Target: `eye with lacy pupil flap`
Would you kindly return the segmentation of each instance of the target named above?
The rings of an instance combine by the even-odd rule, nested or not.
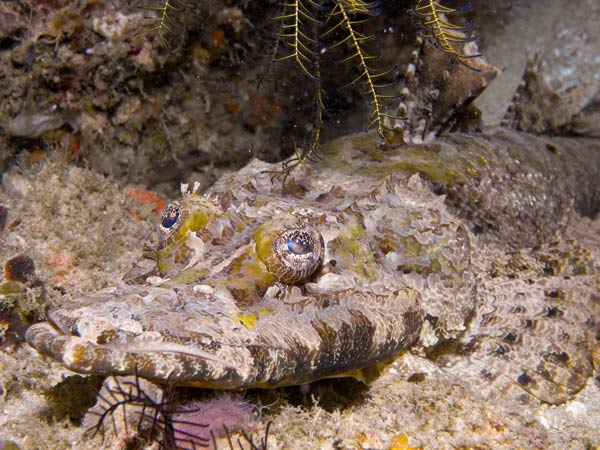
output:
[[[285,221],[279,223],[270,221],[259,228],[255,234],[256,248],[258,256],[263,262],[270,273],[274,275],[277,280],[284,283],[297,283],[311,276],[320,266],[323,260],[324,244],[322,237],[315,227],[307,223],[292,223]]]
[[[307,232],[298,231],[291,234],[287,239],[287,247],[293,254],[298,255],[305,255],[311,252],[313,247],[310,236]]]
[[[166,229],[170,229],[174,227],[178,220],[180,216],[180,210],[177,205],[171,204],[166,207],[162,215],[161,220],[161,226]]]

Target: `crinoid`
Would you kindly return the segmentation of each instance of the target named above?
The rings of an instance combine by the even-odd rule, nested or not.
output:
[[[291,172],[303,163],[319,158],[318,152],[327,109],[327,96],[323,87],[323,78],[329,79],[334,66],[348,64],[354,72],[341,86],[363,86],[363,94],[370,100],[370,115],[367,129],[376,129],[382,147],[386,149],[393,139],[394,133],[389,124],[405,118],[388,112],[386,103],[399,97],[395,95],[388,95],[385,88],[394,82],[391,70],[379,69],[377,65],[378,54],[373,33],[366,32],[368,23],[381,14],[381,0],[280,0],[279,5],[280,11],[274,18],[279,27],[275,49],[271,62],[290,61],[314,84],[314,124],[306,144],[295,148],[295,156],[284,163],[282,170],[274,174],[281,177],[284,185]],[[469,54],[462,51],[464,45],[476,39],[471,33],[473,26],[469,21],[466,26],[454,25],[447,16],[466,12],[470,7],[470,3],[459,9],[450,8],[432,0],[417,0],[415,7],[409,13],[420,30],[420,36],[430,40],[437,48],[453,59],[476,71],[467,61],[471,58],[477,58],[480,54]],[[163,6],[152,8],[159,13],[154,28],[161,42],[165,44],[165,35],[172,35],[174,21],[170,16],[171,12],[180,12],[183,6],[180,0],[164,0]],[[280,42],[285,50],[281,51]]]
[[[294,59],[299,68],[315,83],[315,124],[309,143],[305,148],[296,150],[296,155],[283,166],[284,181],[293,169],[308,160],[317,157],[325,107],[324,100],[324,92],[321,86],[321,66],[337,61],[341,64],[351,63],[356,70],[355,74],[346,86],[364,83],[364,94],[370,98],[370,122],[366,128],[375,128],[382,143],[386,143],[386,127],[383,119],[390,116],[386,113],[384,102],[395,97],[382,94],[381,90],[389,84],[383,80],[390,74],[391,70],[379,70],[372,61],[378,59],[376,54],[367,49],[369,43],[375,36],[363,33],[361,27],[371,18],[380,14],[380,1],[346,0],[295,0],[282,3],[283,13],[275,18],[281,22],[279,36],[291,51],[278,60]]]
[[[480,71],[468,63],[469,59],[481,57],[481,54],[466,54],[460,50],[466,43],[476,41],[476,36],[472,34],[473,28],[472,22],[468,21],[466,25],[462,26],[451,23],[446,16],[464,13],[471,8],[471,2],[466,3],[462,8],[456,9],[447,7],[438,2],[431,0],[419,0],[414,9],[409,12],[414,19],[415,24],[421,29],[420,34],[423,38],[430,40],[438,49],[444,52],[454,59],[472,70]]]
[[[268,450],[268,436],[271,423],[267,423],[264,433],[258,440],[233,421],[228,428],[223,415],[231,412],[242,400],[218,400],[211,402],[197,403],[192,407],[177,407],[175,384],[169,382],[161,388],[135,375],[128,377],[110,376],[105,382],[95,406],[89,410],[85,420],[92,437],[98,434],[105,436],[110,433],[119,441],[132,445],[143,445],[154,442],[163,450],[194,450],[206,448],[217,449],[219,438],[226,441],[226,448],[244,450]],[[224,411],[219,411],[220,404],[226,404]],[[238,421],[246,416],[237,416]],[[237,438],[232,437],[234,432],[238,434]],[[233,425],[236,429],[229,429]]]
[[[264,435],[256,442],[254,442],[254,438],[250,435],[243,431],[241,432],[242,438],[237,438],[234,443],[230,432],[228,428],[224,427],[229,450],[235,450],[236,448],[240,450],[268,450],[268,439],[270,428],[272,422],[268,422],[265,428]],[[211,432],[212,443],[215,450],[217,445],[215,436],[213,432]],[[236,443],[238,447],[234,447]]]
[[[380,0],[283,0],[279,2],[280,12],[273,18],[279,24],[278,41],[273,59],[275,62],[290,60],[314,83],[314,125],[307,144],[296,148],[296,156],[285,165],[282,172],[286,178],[295,167],[316,158],[321,137],[327,98],[322,85],[322,66],[333,67],[337,64],[347,64],[356,72],[342,85],[347,86],[364,85],[364,93],[370,100],[370,118],[367,128],[374,128],[384,144],[387,130],[384,121],[384,117],[393,117],[386,114],[385,101],[396,97],[383,94],[381,90],[390,83],[386,78],[392,71],[378,69],[375,62],[378,57],[374,47],[374,35],[364,32],[366,23],[380,14]],[[164,0],[163,6],[150,8],[158,13],[152,28],[163,45],[168,45],[166,38],[173,35],[175,27],[174,13],[179,14],[184,7],[180,0]],[[280,42],[285,50],[279,49]]]
[[[156,16],[149,19],[151,27],[150,31],[155,32],[160,42],[163,46],[168,47],[171,39],[178,34],[176,30],[178,27],[173,16],[182,13],[185,8],[185,4],[180,0],[165,0],[161,6],[149,6],[145,9],[155,12]]]

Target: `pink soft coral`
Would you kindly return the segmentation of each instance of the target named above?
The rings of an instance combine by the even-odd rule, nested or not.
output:
[[[228,431],[232,433],[240,432],[251,433],[256,426],[256,421],[252,412],[252,407],[239,396],[223,393],[209,400],[201,402],[191,402],[179,409],[172,417],[173,435],[177,449],[190,449],[207,448],[214,449],[214,440],[211,435],[216,439],[225,437]]]

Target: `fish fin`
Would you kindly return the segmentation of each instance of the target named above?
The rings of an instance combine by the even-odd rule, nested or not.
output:
[[[521,82],[502,121],[502,125],[516,130],[528,132],[534,134],[573,134],[593,136],[598,133],[598,124],[600,124],[600,90],[597,83],[585,83],[577,85],[559,93],[555,92],[549,85],[543,75],[543,63],[538,54],[528,59]]]
[[[562,130],[564,133],[573,135],[600,138],[600,89],[597,89],[596,93],[586,106],[572,116],[570,123]]]

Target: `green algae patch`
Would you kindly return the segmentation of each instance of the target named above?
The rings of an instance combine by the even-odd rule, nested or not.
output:
[[[273,251],[274,237],[275,238],[279,229],[270,222],[264,223],[255,230],[253,237],[255,244],[255,250],[259,260],[266,261],[270,259]]]
[[[249,313],[241,313],[237,315],[237,318],[247,327],[251,329],[255,329],[257,319],[256,315],[251,312],[247,312]]]
[[[353,166],[348,162],[346,161],[344,148],[347,144],[347,141],[343,139],[337,139],[325,145],[320,149],[324,157],[320,162],[320,165],[324,168],[338,170],[345,173],[351,171]]]
[[[358,135],[358,137],[354,137],[351,142],[354,147],[362,150],[366,148],[369,149],[379,149],[378,143],[378,139],[375,135],[371,134],[364,134]]]
[[[259,197],[255,199],[253,203],[253,206],[258,207],[266,206],[268,204],[273,200],[267,197]]]
[[[20,447],[15,442],[8,440],[1,440],[0,443],[1,445],[2,443],[2,447],[0,447],[3,450],[20,450]]]
[[[16,281],[7,281],[0,284],[0,296],[6,296],[18,294],[21,294],[25,292],[25,285],[20,282]]]
[[[400,152],[399,161],[397,160],[390,162],[393,172],[401,172],[407,175],[420,174],[425,178],[436,183],[441,183],[451,185],[458,183],[463,183],[476,172],[475,167],[468,163],[463,159],[456,160],[454,164],[449,162],[447,157],[439,152],[439,148],[433,148],[433,146],[418,146],[405,149]]]
[[[355,275],[365,279],[372,279],[376,277],[379,269],[380,269],[375,261],[373,253],[369,248],[368,241],[365,231],[362,225],[355,216],[350,216],[344,227],[338,236],[330,242],[329,248],[339,267],[352,271]]]
[[[175,235],[173,239],[177,240],[187,237],[189,231],[195,232],[203,228],[212,220],[221,213],[209,200],[195,195],[184,198],[184,208],[188,211],[193,211],[193,213],[186,217],[180,228]]]
[[[251,311],[246,312],[237,314],[237,318],[246,326],[251,329],[255,329],[257,321],[264,318],[269,316],[272,312],[271,309],[264,307],[255,308]]]
[[[365,135],[356,138],[352,140],[352,145],[355,150],[364,153],[368,157],[370,161],[380,162],[389,157],[392,150],[385,150],[380,147],[375,136],[369,135]]]
[[[157,267],[161,274],[167,274],[171,271],[179,267],[185,267],[194,253],[194,249],[188,245],[188,239],[198,231],[206,227],[207,224],[220,214],[220,210],[213,205],[210,201],[194,194],[188,196],[184,196],[182,203],[182,210],[186,216],[179,229],[171,236],[167,240],[168,244],[157,251]]]
[[[423,245],[418,242],[414,236],[409,236],[403,239],[402,254],[415,258],[420,256],[424,256],[427,254],[423,250]]]
[[[188,269],[179,274],[171,279],[169,283],[171,285],[189,285],[194,284],[206,278],[210,273],[209,269]]]
[[[395,173],[401,173],[409,176],[418,173],[424,178],[432,182],[449,185],[464,184],[470,179],[479,179],[481,175],[481,168],[487,167],[489,161],[485,158],[472,162],[467,157],[459,155],[453,158],[449,158],[443,147],[437,144],[408,145],[404,147],[394,148],[386,150],[377,145],[377,138],[372,135],[356,135],[349,138],[334,141],[323,147],[323,153],[326,157],[323,164],[328,168],[344,172],[351,172],[360,176],[380,178]]]
[[[185,266],[190,259],[193,253],[193,251],[187,244],[188,237],[187,236],[168,245],[157,252],[157,268],[161,274],[168,274],[179,266]]]
[[[266,280],[267,285],[273,281],[273,277],[266,269],[265,265],[257,259],[257,255],[252,251],[246,251],[233,261],[231,265],[231,273],[237,277],[241,277],[247,279],[251,279],[258,282],[259,281]],[[264,284],[262,281],[260,285]]]
[[[242,233],[248,226],[248,224],[244,222],[239,222],[234,225],[234,229],[236,233]]]
[[[275,276],[268,271],[263,263],[257,259],[257,256],[253,249],[248,249],[239,256],[235,258],[222,274],[215,278],[206,281],[208,284],[214,287],[223,286],[230,290],[238,304],[250,305],[257,303],[260,299],[260,294],[275,282]],[[248,317],[244,323],[251,324],[252,318]]]

